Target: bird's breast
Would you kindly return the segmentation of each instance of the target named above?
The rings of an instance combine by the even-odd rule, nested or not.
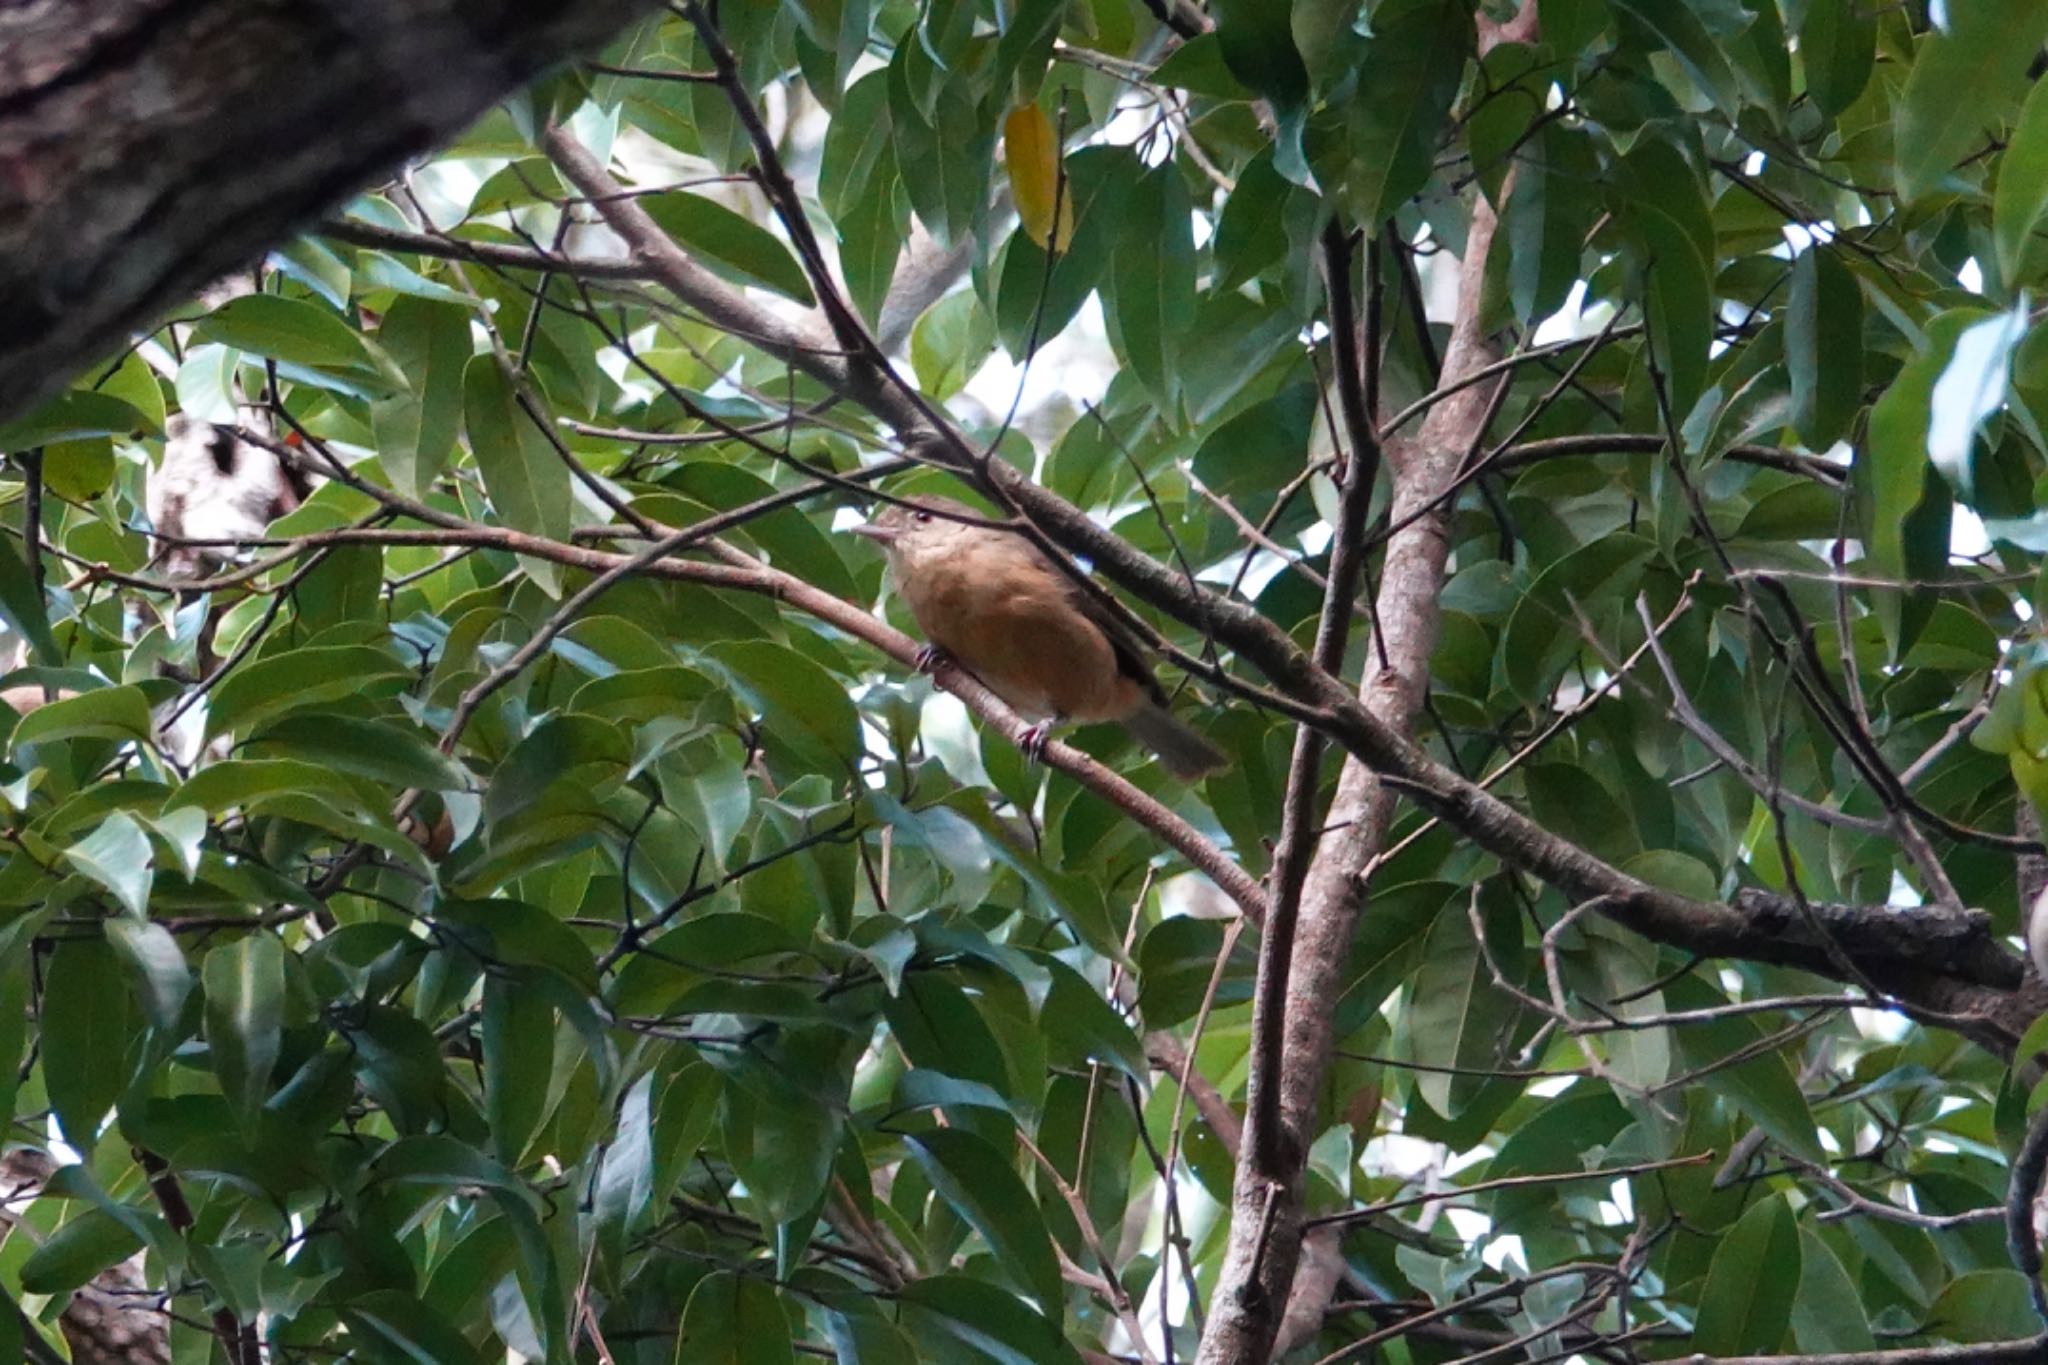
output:
[[[947,651],[1020,712],[1036,717],[1056,716],[1081,721],[1116,719],[1138,704],[1137,685],[1119,672],[1113,650],[1103,632],[1071,602],[1069,587],[1054,569],[1013,554],[966,551],[912,569],[898,581],[904,599],[929,640]]]

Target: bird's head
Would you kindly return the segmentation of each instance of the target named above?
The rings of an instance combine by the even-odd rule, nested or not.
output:
[[[852,533],[877,541],[894,568],[914,570],[921,564],[946,556],[966,541],[993,533],[985,524],[988,518],[962,502],[938,496],[920,496],[886,506],[873,520],[849,528]]]

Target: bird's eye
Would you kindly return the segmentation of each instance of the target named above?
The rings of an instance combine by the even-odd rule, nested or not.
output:
[[[933,515],[928,511],[919,510],[913,514],[913,519],[920,524],[929,524],[933,519]]]

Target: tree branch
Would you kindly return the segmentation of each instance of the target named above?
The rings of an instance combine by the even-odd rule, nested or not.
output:
[[[504,0],[311,0],[290,6],[249,0],[49,0],[0,8],[0,136],[7,172],[0,175],[0,422],[19,415],[126,336],[399,163],[460,130],[495,101],[571,51],[597,43],[652,6],[647,0],[568,0],[544,6]]]

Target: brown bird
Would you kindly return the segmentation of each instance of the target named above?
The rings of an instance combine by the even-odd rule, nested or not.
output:
[[[891,507],[853,531],[877,541],[885,552],[895,586],[930,643],[927,664],[944,655],[956,660],[1020,713],[1042,722],[1034,727],[1026,748],[1041,747],[1051,723],[1114,721],[1156,754],[1173,775],[1189,781],[1224,765],[1227,756],[1171,714],[1166,696],[1146,662],[1140,642],[1022,534],[987,526],[972,508],[947,498],[919,497]]]

